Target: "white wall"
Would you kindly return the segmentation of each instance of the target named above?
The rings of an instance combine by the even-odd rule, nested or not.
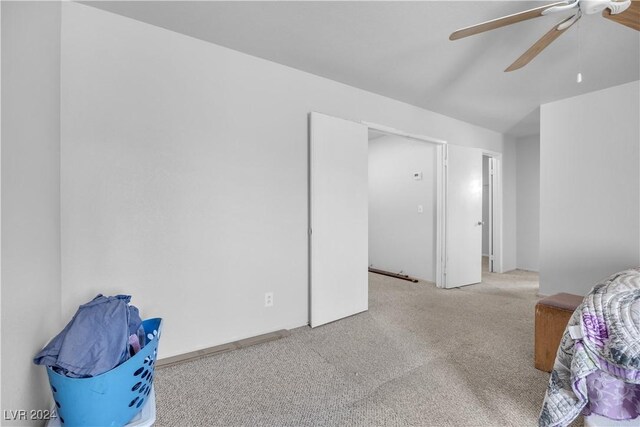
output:
[[[516,150],[517,138],[511,136],[505,135],[504,141],[502,179],[503,185],[502,189],[503,193],[503,271],[506,272],[517,268],[517,260],[516,256],[517,252],[516,225],[517,210],[516,207],[517,202],[516,193],[517,178],[516,167]]]
[[[10,410],[46,408],[50,399],[50,393],[44,367],[34,366],[31,361],[37,352],[62,326],[60,312],[60,97],[60,4],[56,2],[3,2],[1,3],[2,99],[1,195],[2,213],[2,285],[1,330],[2,410]],[[3,425],[12,423],[4,419]]]
[[[436,145],[395,136],[387,136],[370,140],[369,148],[369,264],[376,268],[394,272],[400,272],[427,281],[435,282],[436,234]],[[422,180],[413,180],[413,172],[422,172]],[[418,205],[423,206],[423,212],[418,214]]]
[[[551,294],[563,291],[584,295],[599,280],[622,269],[638,266],[640,262],[640,179],[639,173],[640,147],[640,85],[638,81],[543,105],[541,109],[541,201],[540,252],[541,294]]]
[[[146,315],[163,316],[167,322],[160,355],[165,357],[270,331],[307,324],[307,113],[317,111],[353,120],[365,120],[443,139],[453,143],[502,152],[501,134],[338,83],[84,5],[71,3],[63,5],[62,46],[62,150],[63,316],[71,315],[76,306],[98,293],[130,292]],[[275,307],[263,308],[264,292],[274,291]]]
[[[533,271],[539,271],[539,232],[540,210],[540,139],[539,134],[517,139],[516,152],[516,210],[517,214],[516,221],[517,251],[516,255],[518,268]]]
[[[533,271],[539,271],[539,223],[540,189],[539,184],[540,170],[539,135],[520,137],[510,135],[505,136],[503,157],[504,161],[503,178],[504,241],[503,270],[508,271],[518,268]]]
[[[2,304],[2,277],[1,273],[2,269],[2,247],[1,243],[2,239],[2,205],[1,201],[2,173],[1,161],[2,143],[2,114],[1,101],[0,103],[0,311]],[[2,7],[0,3],[0,44],[2,39]],[[0,381],[0,410],[4,410],[4,405],[2,405],[2,386]],[[0,81],[2,77],[2,57],[1,53],[2,49],[0,46]],[[0,334],[2,329],[2,316],[0,312]],[[0,357],[2,353],[2,340],[0,335]],[[0,101],[2,98],[2,84],[0,84]],[[0,364],[0,380],[2,375],[1,361]]]
[[[482,236],[482,256],[489,256],[490,247],[489,243],[490,239],[489,228],[490,230],[490,210],[489,197],[490,193],[489,170],[489,157],[483,155],[482,162],[482,219],[483,223]]]
[[[1,101],[0,103],[0,311],[2,304],[2,277],[1,273],[2,269],[2,247],[1,243],[2,239],[2,205],[1,201],[2,173],[1,161],[2,143],[2,114]],[[2,39],[2,7],[0,3],[0,44]],[[1,56],[2,49],[0,46],[0,81],[2,78],[2,54]],[[4,409],[2,402],[2,386],[0,381],[0,410]],[[0,334],[2,329],[2,316],[0,312]],[[2,340],[0,336],[0,359],[2,352]],[[2,84],[0,84],[0,101],[2,98]],[[2,375],[1,361],[0,364],[0,380]]]

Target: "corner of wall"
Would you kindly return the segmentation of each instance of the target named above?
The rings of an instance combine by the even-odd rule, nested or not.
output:
[[[2,411],[44,409],[49,407],[51,398],[45,369],[32,363],[33,356],[60,328],[61,287],[60,240],[60,72],[61,2],[2,2],[0,6],[2,43],[1,56],[2,100],[1,193],[2,269],[1,328]],[[15,421],[4,419],[3,424]]]
[[[539,229],[540,221],[539,217],[540,209],[540,138],[539,134],[528,135],[517,139],[516,150],[516,231],[517,238],[516,247],[516,260],[517,268],[532,271],[539,271]]]
[[[516,240],[516,214],[516,138],[509,135],[504,135],[503,164],[503,246],[503,272],[510,271],[516,268],[517,264],[516,251],[517,253]]]

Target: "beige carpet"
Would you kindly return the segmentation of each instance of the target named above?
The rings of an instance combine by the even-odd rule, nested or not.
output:
[[[536,273],[515,271],[504,275],[485,273],[483,283],[458,289],[442,290],[427,282],[412,283],[370,273],[370,311],[316,329],[298,328],[287,338],[159,370],[156,375],[157,426],[328,426],[349,425],[372,426],[535,426],[549,375],[533,369],[533,318],[538,286]]]

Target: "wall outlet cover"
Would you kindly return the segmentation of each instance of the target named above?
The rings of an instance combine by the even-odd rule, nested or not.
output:
[[[265,307],[269,307],[273,306],[274,301],[274,297],[272,292],[267,292],[269,293],[265,293],[265,303],[264,301]]]

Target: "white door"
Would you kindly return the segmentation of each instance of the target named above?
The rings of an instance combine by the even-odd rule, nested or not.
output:
[[[482,158],[482,153],[481,149],[448,145],[447,162],[446,249],[446,287],[449,288],[478,283],[482,280]]]
[[[310,219],[310,325],[315,327],[364,311],[368,310],[368,128],[361,124],[316,113],[310,113]]]

